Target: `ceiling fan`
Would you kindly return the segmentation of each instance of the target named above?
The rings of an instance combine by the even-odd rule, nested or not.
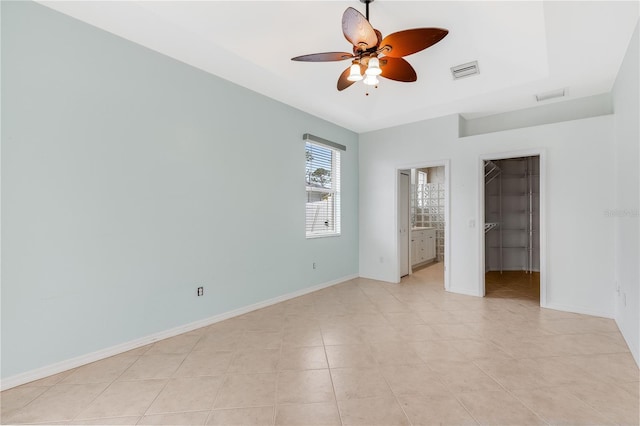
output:
[[[422,28],[410,29],[393,33],[383,38],[381,32],[373,28],[369,22],[369,4],[375,0],[360,0],[366,7],[366,17],[352,7],[346,9],[342,18],[342,28],[344,36],[353,46],[353,53],[345,52],[331,52],[311,54],[294,57],[292,61],[315,62],[323,62],[352,60],[352,65],[345,70],[340,76],[337,83],[337,90],[342,91],[357,81],[363,80],[364,84],[377,87],[379,81],[378,76],[393,80],[404,82],[412,82],[417,80],[417,75],[414,69],[403,57],[423,50],[439,42],[448,34],[448,30],[439,28]]]

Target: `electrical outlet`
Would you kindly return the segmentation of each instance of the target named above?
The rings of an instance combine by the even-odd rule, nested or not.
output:
[[[315,271],[316,268],[316,264],[314,261],[312,266]]]
[[[203,287],[198,287],[197,290],[197,296],[203,296]]]

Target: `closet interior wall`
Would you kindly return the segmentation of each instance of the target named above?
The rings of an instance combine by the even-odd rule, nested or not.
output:
[[[540,268],[539,229],[540,222],[539,199],[540,187],[539,164],[539,156],[533,156],[498,160],[485,161],[485,271],[516,271],[539,272]]]

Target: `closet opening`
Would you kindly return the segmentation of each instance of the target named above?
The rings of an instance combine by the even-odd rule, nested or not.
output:
[[[540,272],[541,257],[540,252],[541,223],[540,218],[540,155],[532,156],[484,160],[484,291],[485,297],[513,298],[534,301],[539,304],[541,299]]]

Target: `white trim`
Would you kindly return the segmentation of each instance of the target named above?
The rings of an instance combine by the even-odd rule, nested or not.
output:
[[[323,193],[332,194],[336,191],[335,190],[322,187],[310,186],[305,186],[306,192],[319,192]]]
[[[458,294],[471,296],[478,297],[478,295],[476,292],[467,290],[468,289],[463,289],[459,290],[455,288],[450,288],[448,291],[452,293]]]
[[[620,320],[617,316],[617,312],[613,315],[615,315],[614,320],[626,344],[629,349],[636,364],[640,369],[640,359],[636,358],[635,353],[632,348],[632,344],[633,344],[630,340],[630,332],[627,332],[626,327],[626,323]],[[640,353],[640,350],[637,352]],[[618,309],[617,307],[614,309]]]
[[[484,297],[485,295],[486,256],[485,253],[486,250],[485,243],[484,225],[485,221],[485,179],[484,172],[485,168],[484,164],[485,158],[481,155],[478,161],[478,199],[477,226],[480,237],[478,243],[479,262],[478,263],[478,273],[479,279],[475,296]]]
[[[127,342],[35,369],[6,378],[1,380],[0,387],[2,391],[56,374],[116,355],[165,339],[172,337],[253,311],[314,292],[353,279],[358,278],[358,274],[353,274],[280,296],[250,305],[187,324],[159,332]]]
[[[330,237],[338,237],[342,235],[339,233],[327,233],[323,234],[317,233],[313,233],[315,234],[310,234],[306,235],[305,239],[312,239]]]
[[[316,145],[322,148],[327,149],[331,152],[331,188],[319,187],[311,185],[305,185],[306,192],[316,192],[333,195],[331,201],[333,213],[333,229],[328,231],[322,230],[318,231],[308,230],[309,212],[307,208],[309,203],[307,198],[305,205],[305,226],[306,238],[315,238],[329,236],[339,236],[341,232],[341,174],[341,155],[340,151],[334,148],[313,142],[305,142],[305,150],[308,145]],[[305,141],[309,135],[313,141],[313,135],[305,134]],[[315,224],[315,217],[311,228]],[[332,142],[324,140],[327,142],[332,143]]]
[[[610,312],[605,312],[592,310],[579,307],[560,305],[551,303],[543,308],[549,309],[566,312],[581,314],[612,319],[614,319],[614,313]]]
[[[401,280],[402,258],[400,244],[401,237],[400,236],[400,221],[401,219],[398,213],[401,209],[400,203],[402,190],[401,191],[402,179],[402,175],[406,175],[409,179],[407,192],[409,201],[409,205],[411,202],[411,169],[404,169],[402,170],[397,170],[397,178],[398,192],[396,210],[397,208],[396,218],[397,222],[397,244],[398,252],[397,250],[398,266],[397,270],[398,284]],[[411,216],[410,205],[407,207],[408,223],[408,234],[407,238],[408,248],[408,257],[407,262],[409,263],[408,268],[408,275],[413,274],[413,266],[411,261],[412,257],[411,238],[411,222],[410,218]]]
[[[540,306],[544,308],[550,308],[547,302],[547,260],[546,199],[547,195],[546,186],[546,148],[536,148],[534,149],[521,150],[487,154],[480,154],[478,162],[478,201],[477,224],[479,239],[479,277],[477,291],[477,296],[484,297],[485,293],[485,263],[484,206],[485,202],[484,197],[484,160],[496,160],[520,157],[539,156],[539,165],[540,171],[539,182],[540,190],[539,194],[540,226]]]
[[[445,283],[444,283],[446,291],[451,291],[450,273],[452,256],[451,258],[451,230],[450,225],[451,221],[450,212],[450,190],[451,186],[450,171],[450,160],[444,160],[445,184],[445,230],[444,265],[445,271],[444,275]]]

